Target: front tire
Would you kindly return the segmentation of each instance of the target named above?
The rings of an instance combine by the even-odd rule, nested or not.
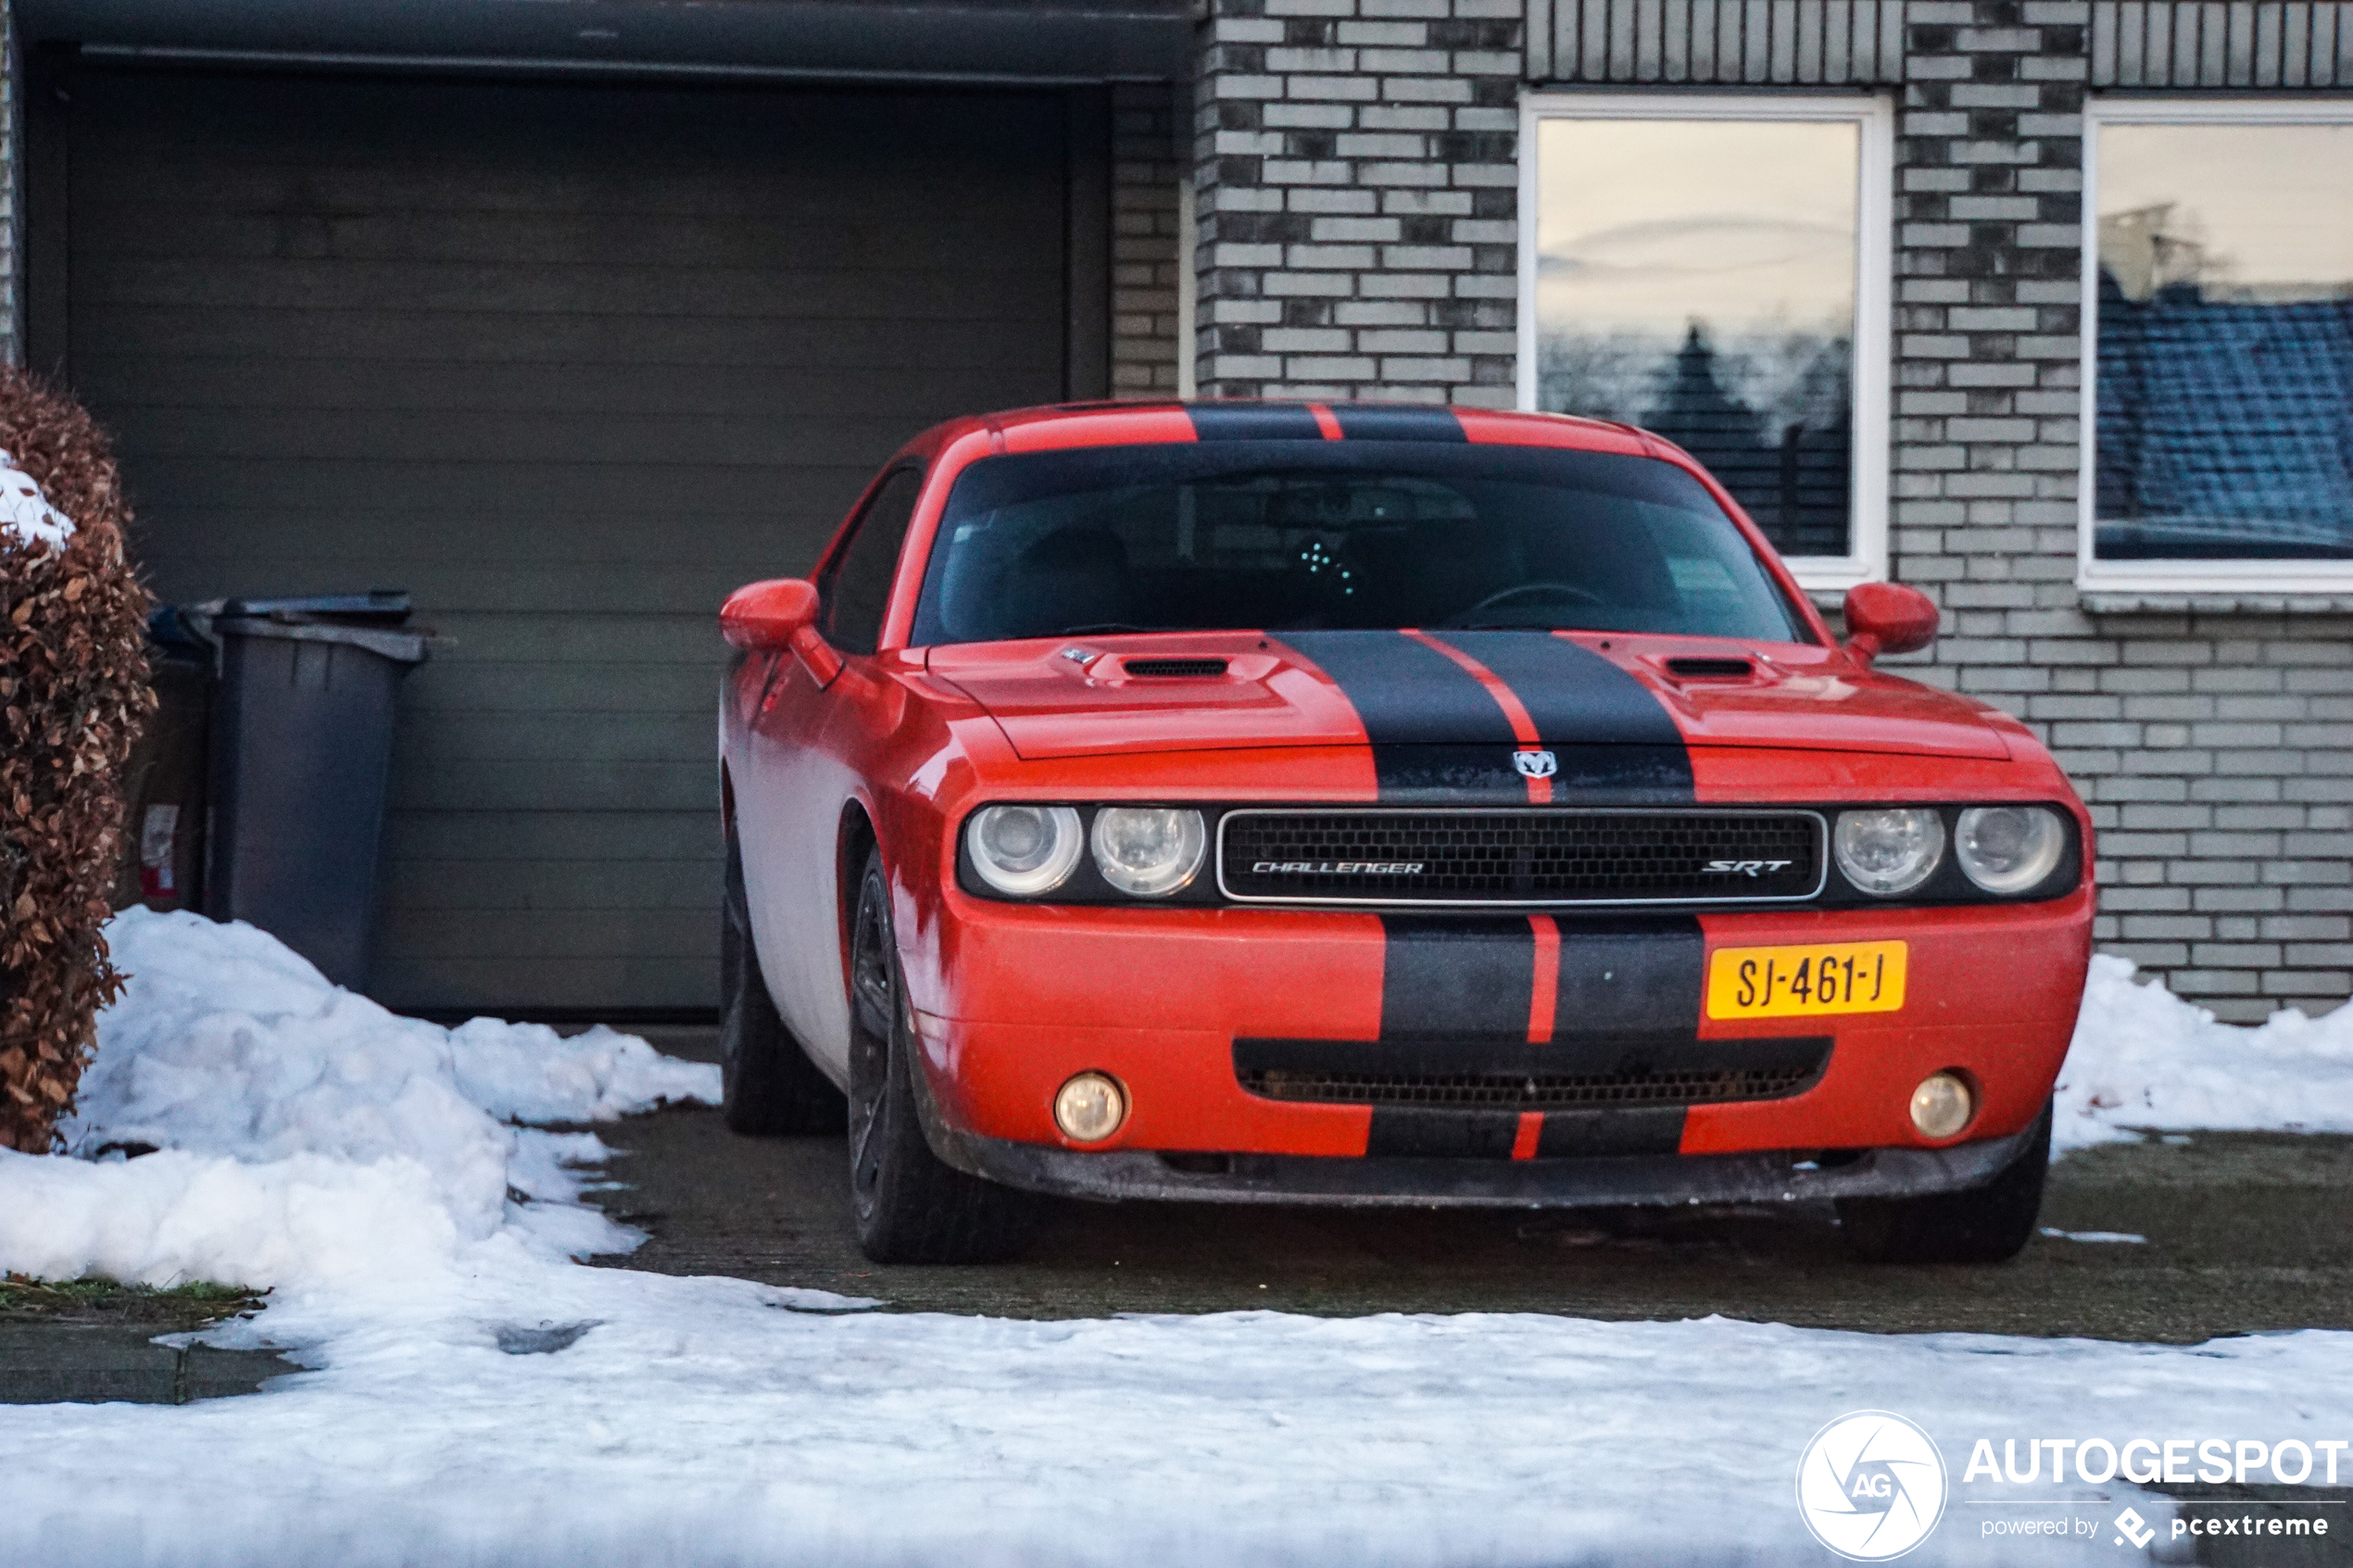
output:
[[[858,1242],[867,1258],[880,1263],[964,1263],[1000,1261],[1018,1251],[1034,1229],[1035,1207],[1028,1196],[955,1170],[936,1157],[925,1137],[914,1100],[915,1045],[891,921],[888,892],[878,850],[869,855],[859,884],[851,942],[852,1041],[850,1060],[849,1147],[852,1199]]]
[[[1908,1198],[1849,1198],[1836,1204],[1842,1228],[1852,1248],[1863,1259],[1876,1262],[1915,1263],[1997,1262],[2015,1257],[2034,1234],[2050,1160],[2053,1110],[2047,1102],[2027,1144],[1988,1184],[1972,1189]]]
[[[726,840],[726,877],[721,943],[723,1118],[731,1131],[750,1135],[839,1134],[848,1120],[845,1096],[820,1071],[783,1023],[762,978],[751,932],[738,843],[731,826]]]

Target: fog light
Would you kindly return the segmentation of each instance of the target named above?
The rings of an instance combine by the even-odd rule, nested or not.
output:
[[[1941,1140],[1956,1135],[1968,1124],[1974,1113],[1974,1095],[1968,1084],[1957,1074],[1942,1071],[1922,1081],[1910,1098],[1910,1116],[1918,1131],[1928,1138]]]
[[[1090,1071],[1072,1077],[1058,1091],[1053,1103],[1054,1119],[1062,1132],[1076,1142],[1096,1143],[1114,1135],[1124,1122],[1127,1110],[1126,1097],[1117,1082],[1106,1074]]]

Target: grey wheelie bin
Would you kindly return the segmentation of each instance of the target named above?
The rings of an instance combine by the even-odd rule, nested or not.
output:
[[[221,654],[211,726],[210,820],[204,891],[204,910],[215,919],[242,919],[264,929],[312,961],[330,981],[357,990],[365,986],[375,923],[378,872],[400,683],[426,656],[426,637],[405,627],[409,612],[406,595],[381,591],[364,595],[226,602],[209,622]]]

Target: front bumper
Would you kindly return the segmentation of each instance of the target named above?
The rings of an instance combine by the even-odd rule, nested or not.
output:
[[[2071,1037],[2089,955],[2092,896],[2088,887],[2050,903],[1883,910],[1799,909],[1700,914],[1650,978],[1682,976],[1642,1006],[1680,1013],[1682,1036],[1725,1058],[1790,1047],[1795,1035],[1828,1042],[1819,1076],[1780,1098],[1642,1108],[1471,1113],[1265,1098],[1244,1087],[1237,1054],[1267,1043],[1394,1055],[1400,1014],[1419,1008],[1434,1060],[1472,1035],[1445,1031],[1492,1003],[1491,986],[1456,985],[1452,950],[1377,914],[1270,909],[1026,908],[948,896],[904,954],[931,1142],[950,1163],[1013,1185],[1084,1196],[1358,1203],[1598,1204],[1768,1200],[1929,1192],[1975,1185],[1999,1168],[2045,1106]],[[1708,1021],[1693,989],[1706,955],[1723,947],[1897,939],[1908,943],[1910,975],[1901,1010],[1762,1021]],[[1518,1050],[1575,1056],[1618,1021],[1607,985],[1571,993],[1575,965],[1563,963],[1551,1043],[1529,1044],[1527,980],[1496,1015],[1522,1021]],[[1080,1147],[1061,1135],[1050,1114],[1054,1091],[1075,1073],[1109,1072],[1129,1093],[1128,1121],[1104,1144]],[[1919,1135],[1906,1109],[1915,1085],[1936,1071],[1960,1071],[1977,1085],[1980,1110],[1957,1138],[1939,1144]],[[1638,940],[1585,978],[1639,979],[1652,947]],[[1561,917],[1553,939],[1560,947],[1610,937],[1606,927]]]
[[[1837,1198],[1912,1197],[1972,1188],[1988,1183],[2035,1140],[2033,1125],[2005,1136],[1938,1148],[1876,1148],[1832,1165],[1793,1151],[1516,1160],[1469,1159],[1234,1155],[1185,1167],[1160,1154],[1137,1151],[1093,1152],[974,1137],[928,1122],[936,1153],[968,1173],[1030,1191],[1096,1200],[1151,1199],[1261,1204],[1302,1203],[1356,1207],[1554,1208],[1818,1201]]]

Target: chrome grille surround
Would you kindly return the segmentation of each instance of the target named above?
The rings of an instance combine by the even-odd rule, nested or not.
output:
[[[1215,858],[1218,892],[1233,902],[1378,908],[1537,908],[1799,903],[1819,897],[1828,876],[1829,831],[1822,812],[1801,808],[1368,807],[1237,808],[1219,818]],[[1706,872],[1705,862],[1790,860],[1786,869],[1756,874]],[[1331,869],[1263,872],[1249,868],[1268,861]]]

